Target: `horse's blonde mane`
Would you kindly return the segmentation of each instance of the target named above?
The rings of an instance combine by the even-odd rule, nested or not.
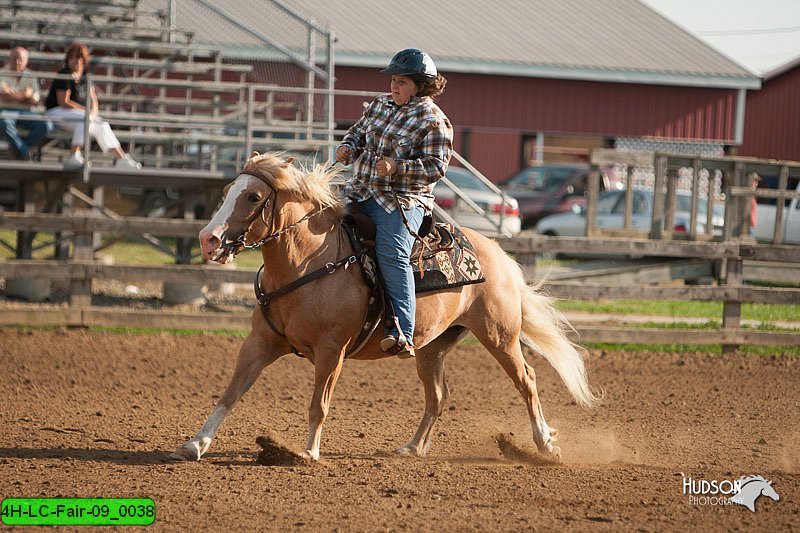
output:
[[[342,202],[336,193],[330,186],[331,179],[341,173],[341,167],[337,168],[315,164],[314,169],[308,169],[304,165],[295,163],[294,158],[290,157],[283,159],[283,153],[270,153],[260,154],[254,151],[242,172],[258,175],[277,190],[290,192],[296,195],[299,199],[313,202],[318,204],[322,207],[331,207],[338,210],[342,207]]]

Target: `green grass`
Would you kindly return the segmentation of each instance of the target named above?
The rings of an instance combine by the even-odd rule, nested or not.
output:
[[[563,311],[570,311],[596,313],[610,313],[622,315],[651,315],[681,317],[696,317],[720,320],[722,316],[723,303],[719,302],[671,301],[635,300],[583,301],[573,300],[558,300],[557,307]],[[800,305],[764,304],[743,303],[742,308],[742,319],[765,322],[784,321],[800,321]]]
[[[719,329],[722,315],[722,303],[712,302],[629,300],[580,301],[576,300],[559,300],[556,305],[560,310],[593,313],[608,313],[618,315],[655,315],[675,317],[695,317],[708,319],[704,324],[672,323],[644,323],[636,326],[650,328],[697,329]],[[112,257],[115,264],[174,265],[173,257],[141,242],[124,239],[107,247],[100,253]],[[800,305],[773,305],[744,303],[742,307],[742,319],[767,323],[779,321],[800,321]],[[588,344],[587,347],[601,349],[663,351],[692,351],[711,354],[720,353],[720,346],[700,346],[677,344],[672,345]],[[243,337],[247,332],[235,330],[204,331],[186,330],[162,330],[154,328],[90,328],[90,330],[141,335],[147,335],[165,332],[176,335],[216,334]],[[772,355],[783,354],[800,355],[800,348],[742,346],[743,353],[759,355]],[[245,250],[236,257],[236,266],[243,268],[256,268],[263,263],[259,250]],[[34,252],[34,258],[41,259],[53,258],[53,245],[48,245]],[[53,240],[53,235],[48,233],[38,233],[34,241],[34,247],[47,244]],[[0,229],[0,238],[13,246],[16,242],[16,232]],[[14,258],[13,252],[0,246],[0,258]],[[175,239],[165,238],[160,241],[169,249],[175,249]],[[756,329],[781,330],[773,325],[763,324]],[[194,245],[193,254],[199,254],[199,245]],[[465,342],[476,343],[470,336]],[[201,264],[199,257],[192,262]]]
[[[215,335],[229,336],[243,338],[249,334],[249,331],[241,330],[216,330],[212,329],[208,330],[178,329],[164,329],[144,327],[120,327],[92,326],[86,329],[91,332],[101,332],[122,334],[135,335],[151,335],[167,333],[171,335],[180,336]]]
[[[112,257],[115,264],[158,265],[167,265],[176,263],[174,257],[150,245],[137,240],[129,240],[125,239],[112,244],[101,250],[98,254]],[[33,253],[33,259],[51,259],[54,255],[52,243],[54,237],[53,233],[39,232],[34,239],[33,243],[34,249],[44,246]],[[262,257],[259,250],[245,250],[237,256],[235,260],[237,265],[242,268],[258,268],[262,263]],[[7,230],[0,230],[0,239],[15,248],[17,240],[15,232]],[[199,256],[200,251],[198,243],[192,246],[193,264],[202,264],[203,260]],[[168,249],[175,250],[176,238],[160,238],[161,243]],[[0,258],[13,258],[15,254],[3,246],[0,250]],[[104,237],[104,243],[109,242],[108,238]]]
[[[176,263],[174,257],[163,252],[147,244],[139,242],[120,241],[101,250],[99,254],[113,257],[115,264],[163,265],[172,264]],[[170,241],[162,240],[162,243],[169,248],[174,250],[174,238]]]
[[[671,344],[665,345],[643,344],[619,344],[587,343],[582,346],[591,349],[624,352],[688,352],[712,355],[721,355],[722,351],[721,346],[712,345]],[[786,356],[795,357],[800,357],[800,348],[796,347],[785,347],[740,345],[738,350],[742,355],[777,357],[782,357]]]
[[[641,344],[621,343],[617,344],[607,343],[578,343],[583,347],[589,349],[625,352],[688,352],[712,355],[721,355],[722,349],[720,345],[666,344]],[[787,356],[800,357],[800,347],[760,346],[740,345],[738,351],[743,354],[758,356]],[[646,328],[669,329],[714,329],[720,327],[719,323],[709,322],[701,325],[677,323],[673,324],[657,323],[649,323],[641,324],[640,327]],[[468,346],[480,346],[479,341],[473,336],[469,334],[461,343]]]

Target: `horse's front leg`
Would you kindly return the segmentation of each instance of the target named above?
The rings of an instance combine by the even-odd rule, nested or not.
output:
[[[329,350],[320,352],[326,355],[316,354],[314,359],[315,371],[315,387],[309,410],[309,431],[306,448],[301,454],[304,458],[318,461],[320,454],[320,446],[322,426],[328,414],[334,388],[342,369],[344,358],[344,349],[339,351]]]
[[[252,385],[265,367],[279,358],[282,354],[265,350],[264,343],[251,333],[244,342],[241,348],[233,375],[225,391],[205,423],[196,434],[173,453],[169,457],[176,460],[199,460],[209,449],[213,438],[227,415],[233,408],[237,402]]]

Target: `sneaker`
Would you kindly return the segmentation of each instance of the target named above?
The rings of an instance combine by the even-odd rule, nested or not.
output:
[[[64,170],[81,170],[85,163],[83,156],[79,153],[73,153],[64,161],[63,166]]]
[[[128,169],[138,170],[142,168],[142,164],[138,162],[131,158],[130,154],[126,154],[123,158],[117,159],[115,163],[115,168]]]
[[[391,355],[395,355],[401,359],[406,359],[415,357],[415,351],[413,345],[405,342],[401,345],[397,338],[392,335],[388,335],[381,340],[381,347],[382,351]]]
[[[14,160],[23,161],[30,161],[30,154],[28,149],[24,153],[20,151],[14,143],[9,143],[9,148],[11,153]],[[23,145],[24,147],[24,142]]]

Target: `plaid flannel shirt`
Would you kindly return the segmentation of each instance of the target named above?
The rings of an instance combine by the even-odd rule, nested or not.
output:
[[[372,196],[389,214],[397,208],[394,192],[405,207],[419,205],[429,212],[433,207],[433,185],[445,174],[451,157],[453,138],[453,130],[450,121],[430,97],[413,97],[405,105],[397,106],[389,94],[377,97],[367,108],[360,120],[348,130],[341,144],[353,150],[347,163],[354,163],[353,178],[345,186],[345,195],[353,201],[364,201]],[[397,164],[397,170],[394,176],[379,176],[375,166],[381,158],[393,158]]]

